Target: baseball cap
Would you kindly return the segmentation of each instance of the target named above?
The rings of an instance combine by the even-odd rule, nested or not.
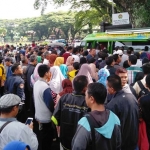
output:
[[[0,98],[0,108],[8,108],[12,106],[18,105],[22,105],[25,104],[21,102],[21,98],[19,96],[12,94],[7,94],[3,96]]]
[[[122,50],[118,50],[114,52],[113,55],[117,54],[121,56],[123,55],[123,51]]]

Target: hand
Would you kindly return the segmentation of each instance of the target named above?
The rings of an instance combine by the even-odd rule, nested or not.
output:
[[[28,125],[29,128],[33,130],[33,122],[31,122],[30,125]]]

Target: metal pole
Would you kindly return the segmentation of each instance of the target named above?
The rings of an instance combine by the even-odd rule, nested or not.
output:
[[[112,14],[114,14],[114,4],[113,0],[112,1]]]

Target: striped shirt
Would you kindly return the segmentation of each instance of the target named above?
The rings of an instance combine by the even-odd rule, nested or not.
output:
[[[138,72],[142,72],[142,69],[139,67],[135,65],[131,65],[128,69],[127,67],[128,77],[128,83],[129,85],[133,83],[134,83],[136,75]]]

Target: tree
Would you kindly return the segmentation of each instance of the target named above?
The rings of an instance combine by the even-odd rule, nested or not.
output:
[[[71,8],[83,8],[83,10],[91,9],[95,8],[94,9],[98,11],[100,16],[102,16],[104,14],[102,10],[108,10],[107,12],[111,18],[112,11],[111,13],[111,4],[106,0],[73,0],[35,0],[35,6],[34,4],[35,9],[39,9],[42,5],[43,10],[45,9],[48,3],[53,3],[59,6],[61,6],[68,3],[69,4],[73,5],[72,6]],[[117,12],[128,12],[130,16],[130,19],[131,23],[135,24],[136,19],[138,15],[136,14],[138,13],[134,13],[135,9],[138,9],[140,5],[141,6],[147,4],[148,0],[113,0],[116,5],[115,9],[117,14]],[[147,10],[149,10],[148,8]],[[146,22],[146,19],[145,20]]]

